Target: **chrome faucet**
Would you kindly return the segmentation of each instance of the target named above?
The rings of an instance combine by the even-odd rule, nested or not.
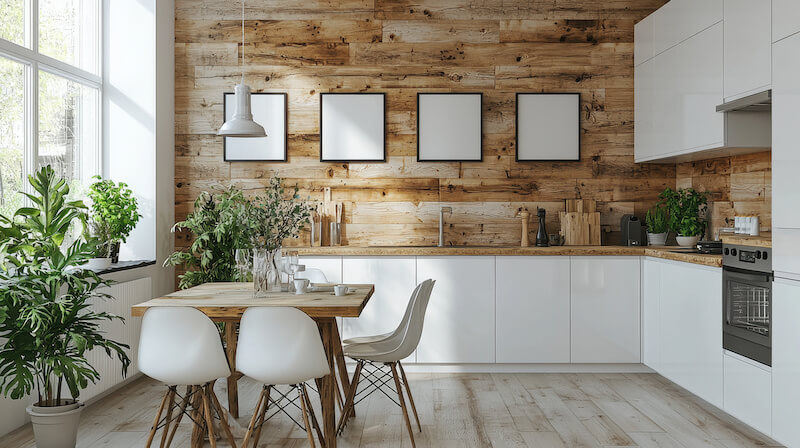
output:
[[[452,214],[452,207],[446,206],[440,207],[439,220],[439,238],[438,247],[444,247],[443,225],[444,223],[444,214],[447,213]]]

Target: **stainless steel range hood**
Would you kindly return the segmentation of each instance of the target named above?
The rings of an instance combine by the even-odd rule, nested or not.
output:
[[[716,106],[716,112],[722,112],[746,111],[757,112],[771,112],[771,106],[772,90],[767,90],[762,92],[761,92],[728,102]]]

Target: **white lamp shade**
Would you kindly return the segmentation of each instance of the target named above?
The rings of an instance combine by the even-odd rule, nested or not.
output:
[[[219,130],[216,135],[234,137],[265,137],[266,133],[263,127],[254,121],[251,110],[251,97],[250,88],[242,82],[234,87],[236,109],[231,120],[226,121]]]

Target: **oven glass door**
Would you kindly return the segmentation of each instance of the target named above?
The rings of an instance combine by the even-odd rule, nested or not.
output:
[[[771,283],[767,274],[756,274],[725,271],[725,281],[726,331],[753,342],[768,346],[770,345],[771,316]]]

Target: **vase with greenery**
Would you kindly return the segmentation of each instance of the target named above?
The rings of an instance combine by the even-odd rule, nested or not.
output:
[[[91,301],[112,299],[100,289],[110,284],[92,271],[76,268],[94,256],[98,242],[91,237],[81,238],[69,243],[65,241],[73,226],[88,224],[87,207],[80,201],[68,201],[69,187],[66,181],[58,178],[48,165],[29,177],[32,193],[25,195],[33,206],[18,208],[13,216],[0,216],[0,335],[5,341],[0,349],[0,388],[5,396],[15,399],[22,399],[35,391],[36,402],[27,409],[33,421],[37,446],[42,448],[74,446],[81,408],[78,399],[81,390],[100,379],[100,373],[86,358],[92,350],[100,350],[118,359],[124,376],[130,363],[126,345],[109,339],[101,328],[102,322],[123,321],[122,317],[93,310]]]
[[[91,232],[98,241],[96,258],[109,258],[112,263],[118,262],[120,244],[126,242],[127,238],[135,227],[141,217],[138,211],[138,203],[131,189],[123,182],[116,183],[111,180],[104,180],[95,175],[96,182],[90,186],[88,196],[91,201],[90,226]]]
[[[647,229],[648,245],[665,245],[668,234],[668,216],[666,207],[662,203],[658,203],[654,207],[647,211],[645,221]]]
[[[678,244],[682,246],[695,246],[705,232],[707,224],[703,216],[707,211],[707,205],[708,197],[707,193],[699,192],[693,188],[674,190],[667,188],[661,193],[660,197],[664,202],[668,211],[668,222],[670,230],[676,232]]]

